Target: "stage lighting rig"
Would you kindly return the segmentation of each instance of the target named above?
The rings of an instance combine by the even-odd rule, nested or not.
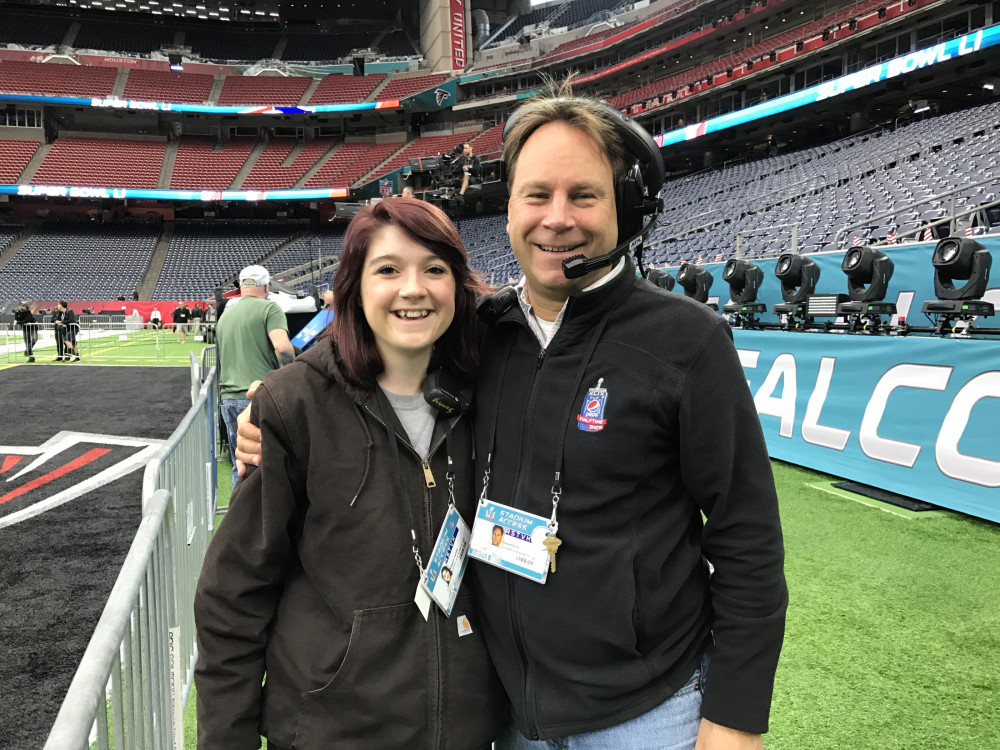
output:
[[[764,275],[763,271],[754,263],[733,257],[725,265],[721,277],[729,286],[732,303],[724,306],[723,312],[733,316],[731,323],[736,327],[741,328],[760,327],[756,315],[766,312],[766,305],[757,302],[757,294]]]
[[[675,281],[674,277],[664,270],[653,268],[648,268],[646,279],[656,286],[667,291],[672,291],[675,285]]]
[[[841,267],[847,277],[849,301],[838,304],[836,313],[848,319],[851,331],[857,333],[871,333],[876,334],[886,327],[882,319],[883,314],[890,316],[896,314],[896,304],[883,302],[894,270],[893,261],[881,251],[869,246],[852,247],[845,255]]]
[[[810,295],[814,293],[821,269],[810,259],[794,253],[785,253],[780,255],[775,267],[775,275],[781,283],[781,292],[784,303],[775,305],[772,310],[776,314],[786,316],[786,329],[791,330],[807,327],[811,320],[806,311],[806,304]]]
[[[683,287],[685,296],[707,305],[716,311],[719,307],[713,303],[708,303],[708,294],[713,282],[713,278],[707,269],[697,265],[686,263],[680,267],[675,281]]]
[[[975,316],[989,317],[995,313],[994,305],[981,299],[987,288],[993,257],[985,247],[971,238],[961,237],[948,237],[937,242],[932,257],[932,264],[935,270],[934,285],[937,300],[924,302],[921,310],[935,321],[935,332],[941,334],[961,332],[959,327],[952,324],[956,321],[965,322],[964,331],[973,328]],[[955,286],[955,281],[965,281],[960,287]]]

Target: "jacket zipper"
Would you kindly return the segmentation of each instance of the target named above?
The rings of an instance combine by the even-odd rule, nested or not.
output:
[[[529,731],[529,738],[535,741],[539,740],[538,721],[532,682],[529,677],[531,669],[523,626],[517,599],[518,582],[507,576],[508,582],[507,588],[509,617],[514,626],[514,637],[516,649],[521,662],[522,672],[522,687],[524,710]],[[537,355],[528,398],[523,414],[533,414],[533,405],[537,397],[538,374],[545,361],[546,350],[543,346]],[[519,463],[513,486],[513,497],[518,496],[518,490],[522,480],[521,467],[525,465],[524,454],[526,424],[522,423],[522,459]]]
[[[443,697],[443,681],[441,671],[441,632],[439,619],[435,613],[431,618],[432,638],[434,646],[433,673],[433,704],[431,708],[431,733],[432,739],[431,748],[440,747],[441,720]],[[432,544],[434,539],[433,532],[432,501],[430,489],[436,487],[436,482],[430,467],[430,461],[446,438],[442,434],[431,446],[426,460],[422,459],[407,439],[400,440],[419,461],[424,475],[423,503],[428,537]],[[381,426],[386,427],[385,421],[365,404],[364,408]],[[451,424],[453,428],[460,417],[455,417]]]

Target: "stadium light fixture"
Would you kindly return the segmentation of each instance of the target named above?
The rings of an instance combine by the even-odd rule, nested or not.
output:
[[[852,247],[845,255],[840,269],[846,274],[848,281],[848,291],[851,301],[860,302],[876,302],[884,300],[894,269],[894,262],[881,251],[869,246]]]
[[[837,315],[851,317],[853,331],[877,333],[882,327],[881,315],[894,315],[896,311],[896,304],[884,302],[894,267],[893,261],[881,251],[869,246],[853,247],[846,253],[842,262],[841,269],[847,276],[849,301],[840,302],[836,308]]]
[[[708,294],[713,282],[713,278],[707,269],[697,265],[686,263],[680,267],[677,276],[677,283],[681,285],[684,290],[686,296],[698,302],[708,304]]]
[[[819,267],[810,259],[800,255],[791,253],[785,253],[780,255],[775,268],[775,276],[780,280],[782,297],[785,303],[796,304],[805,303],[810,295],[814,293],[820,273]]]
[[[733,258],[725,263],[721,277],[729,286],[731,302],[723,307],[723,312],[731,316],[730,321],[733,326],[739,328],[754,328],[760,326],[755,315],[766,312],[766,306],[756,301],[759,287],[763,279],[764,273],[756,264],[741,259]]]
[[[989,317],[995,313],[994,305],[981,299],[988,285],[992,261],[991,253],[983,245],[968,237],[948,237],[938,242],[932,255],[932,264],[935,270],[934,281],[936,300],[923,302],[922,312],[937,317],[936,332],[943,334],[957,332],[958,328],[951,325],[954,319],[967,323],[967,328],[973,326],[975,316]],[[960,286],[956,286],[955,281],[966,282]]]
[[[939,300],[969,300],[980,299],[985,292],[989,279],[992,263],[991,253],[982,245],[971,238],[961,237],[948,237],[938,242],[932,256],[932,264],[935,270],[934,282],[935,294]],[[956,287],[954,281],[966,281],[961,287]]]
[[[731,300],[738,306],[756,302],[759,287],[763,280],[764,273],[762,269],[752,262],[732,257],[724,266],[722,278],[729,286]],[[724,310],[729,312],[728,305]]]
[[[674,277],[664,270],[653,268],[648,268],[646,279],[656,286],[667,291],[672,291],[675,285],[675,281]]]

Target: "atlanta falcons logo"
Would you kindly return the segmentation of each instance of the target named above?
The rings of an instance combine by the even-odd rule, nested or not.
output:
[[[0,528],[13,525],[77,498],[142,467],[150,460],[163,442],[158,440],[63,431],[58,433],[40,446],[0,446]]]
[[[450,98],[451,94],[448,90],[440,88],[436,88],[435,91],[436,104],[440,106],[443,102]]]

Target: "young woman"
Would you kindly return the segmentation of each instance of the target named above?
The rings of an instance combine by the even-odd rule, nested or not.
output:
[[[422,201],[395,197],[361,211],[348,227],[334,285],[335,315],[327,337],[288,366],[270,374],[255,394],[250,420],[260,427],[268,458],[237,485],[229,509],[210,546],[194,600],[200,653],[196,669],[199,749],[256,749],[263,734],[272,750],[476,750],[486,748],[506,723],[507,702],[484,647],[473,602],[463,584],[449,617],[433,604],[428,611],[417,606],[419,581],[451,503],[469,524],[474,506],[471,429],[466,415],[446,416],[421,395],[425,377],[441,368],[468,380],[475,370],[474,304],[479,285],[469,268],[458,232],[442,211]]]

